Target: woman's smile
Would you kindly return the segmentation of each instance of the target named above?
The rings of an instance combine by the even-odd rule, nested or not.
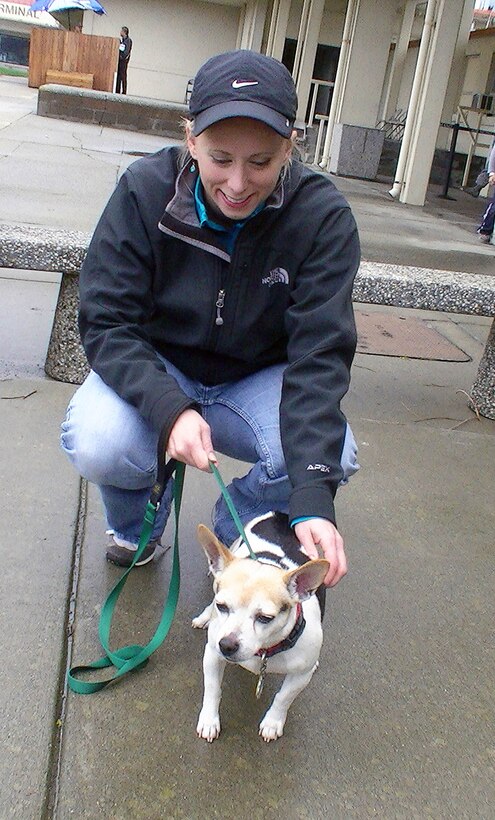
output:
[[[237,199],[233,198],[226,193],[221,189],[220,189],[219,193],[225,200],[227,207],[237,208],[241,208],[246,207],[252,195],[250,195],[241,199]]]

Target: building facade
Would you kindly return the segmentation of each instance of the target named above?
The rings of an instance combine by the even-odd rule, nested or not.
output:
[[[34,12],[30,11],[31,0],[15,0],[15,2],[0,2],[0,62],[27,66],[29,59],[29,43],[30,33],[33,26],[59,27],[57,21],[49,14],[45,12]]]
[[[450,123],[462,114],[473,127],[489,130],[493,121],[488,108],[480,112],[473,104],[474,94],[487,95],[495,80],[494,45],[495,28],[473,31],[474,0],[276,0],[107,0],[103,0],[107,15],[84,14],[83,33],[117,37],[122,26],[128,26],[134,44],[128,71],[128,94],[184,103],[189,85],[199,66],[214,53],[237,48],[250,48],[280,58],[293,73],[299,96],[298,120],[312,126],[319,134],[317,161],[329,170],[336,131],[345,126],[371,130],[403,111],[402,145],[392,195],[412,204],[423,204],[435,147],[448,148],[451,133],[441,123]],[[463,136],[459,147],[467,153],[472,149],[472,138]],[[487,151],[480,140],[474,149],[478,152]],[[0,2],[0,16],[2,7],[15,5]]]

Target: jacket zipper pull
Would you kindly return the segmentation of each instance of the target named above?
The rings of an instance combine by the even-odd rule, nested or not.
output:
[[[221,312],[224,306],[225,296],[225,291],[221,289],[218,294],[216,302],[217,313],[215,323],[218,327],[219,326],[223,325],[224,321],[221,316]]]

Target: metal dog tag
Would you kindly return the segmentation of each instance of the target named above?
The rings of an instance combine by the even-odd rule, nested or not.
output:
[[[266,656],[266,652],[261,655],[262,660],[259,675],[258,682],[256,687],[255,694],[256,698],[259,699],[261,695],[264,688],[264,681],[267,665]]]

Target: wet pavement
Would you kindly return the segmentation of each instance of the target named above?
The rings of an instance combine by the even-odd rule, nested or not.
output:
[[[403,819],[492,818],[495,801],[494,681],[494,421],[476,418],[466,404],[491,319],[409,310],[469,354],[471,361],[447,362],[358,354],[345,409],[359,445],[362,469],[337,496],[337,514],[350,562],[349,574],[328,597],[320,670],[290,709],[284,736],[272,745],[261,742],[256,727],[279,681],[270,677],[260,702],[254,698],[255,677],[236,667],[226,670],[222,708],[222,736],[211,745],[194,736],[201,699],[204,634],[191,630],[190,621],[210,599],[212,585],[194,532],[199,522],[208,523],[216,491],[214,478],[188,469],[181,523],[181,593],[170,635],[144,670],[92,697],[67,694],[64,684],[67,663],[85,663],[100,656],[97,632],[101,604],[120,572],[104,560],[104,522],[97,492],[79,480],[58,448],[58,427],[74,387],[45,377],[43,365],[59,282],[58,274],[0,271],[0,443],[4,468],[0,480],[0,606],[5,662],[1,667],[0,725],[5,748],[0,760],[0,818],[140,820],[227,820]],[[36,91],[0,77],[0,184],[6,193],[0,201],[0,220],[90,231],[120,172],[136,156],[165,142],[148,136],[38,118],[32,112]],[[472,200],[460,213],[435,204],[413,210],[386,200],[385,184],[336,179],[355,209],[367,258],[436,267],[444,242],[455,270],[491,273],[492,249],[477,244]],[[118,607],[111,645],[146,641],[154,630],[167,592],[172,554],[132,573]],[[221,458],[223,479],[242,473],[243,465]],[[400,309],[365,307],[397,316]]]

